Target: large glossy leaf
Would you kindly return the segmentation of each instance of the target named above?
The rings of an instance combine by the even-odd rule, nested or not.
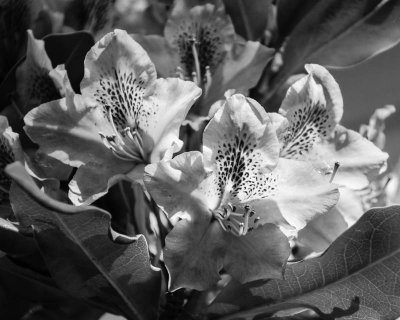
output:
[[[110,236],[110,222],[111,218],[109,213],[96,207],[75,207],[58,202],[50,198],[40,191],[34,182],[23,168],[20,163],[15,163],[7,167],[6,172],[18,183],[11,190],[10,198],[15,214],[22,225],[33,225],[35,232],[35,238],[51,275],[59,286],[70,294],[78,298],[88,300],[102,306],[107,310],[116,313],[123,314],[130,319],[155,319],[158,311],[158,303],[160,288],[160,272],[152,267],[149,260],[149,255],[146,241],[144,236],[140,235],[125,244],[115,243]]]
[[[400,313],[400,206],[373,209],[365,213],[357,223],[334,242],[322,256],[301,262],[288,265],[285,275],[285,280],[271,280],[261,285],[251,284],[244,287],[234,283],[229,284],[211,307],[210,312],[221,313],[232,312],[236,307],[243,310],[228,316],[223,319],[249,319],[262,314],[271,314],[279,310],[302,306],[311,307],[326,315],[326,319],[334,319],[339,316],[345,319],[376,319],[387,320],[396,319]]]
[[[398,22],[400,15],[400,2],[395,0],[359,0],[355,1],[337,0],[318,1],[297,25],[290,34],[284,49],[283,58],[284,64],[277,75],[271,81],[269,91],[269,98],[274,94],[290,75],[300,71],[306,63],[316,63],[330,67],[347,67],[361,62],[375,55],[392,47],[400,41],[400,30]]]

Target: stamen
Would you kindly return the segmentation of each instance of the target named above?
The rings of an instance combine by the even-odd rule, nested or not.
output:
[[[207,65],[205,68],[204,90],[205,95],[207,94],[211,86],[212,82],[212,77],[210,69],[211,68]]]
[[[329,183],[333,183],[332,182],[340,166],[340,163],[339,162],[335,162],[332,174],[331,175],[331,179],[330,177]]]
[[[192,51],[195,67],[195,71],[196,81],[194,81],[200,88],[202,83],[201,80],[201,75],[200,62],[197,48],[198,42],[197,42],[195,37],[193,36],[191,40],[190,39]]]
[[[112,127],[114,134],[110,136],[106,136],[100,131],[99,134],[105,146],[112,151],[115,156],[120,159],[128,161],[143,162],[145,156],[143,146],[143,142],[142,138],[135,128],[127,127],[121,133],[117,129],[112,116],[111,110],[112,109],[108,110],[109,121]]]
[[[181,79],[181,80],[185,80],[184,72],[182,68],[179,65],[176,69],[176,73],[177,77]]]

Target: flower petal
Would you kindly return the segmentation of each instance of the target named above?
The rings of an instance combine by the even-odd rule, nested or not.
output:
[[[17,68],[16,75],[16,79],[18,98],[18,103],[21,109],[24,114],[39,104],[60,98],[60,95],[55,84],[49,74],[49,73],[53,68],[50,60],[45,50],[44,41],[35,39],[31,30],[28,30],[28,37],[26,57],[25,61]]]
[[[228,51],[223,62],[216,70],[212,78],[208,91],[206,91],[202,101],[202,114],[207,114],[210,105],[219,99],[222,99],[226,90],[231,89],[235,89],[239,93],[247,95],[249,90],[257,84],[265,67],[273,56],[275,50],[265,47],[258,42],[246,41],[239,39],[233,46],[232,50]]]
[[[352,190],[345,188],[340,188],[340,198],[337,205],[330,210],[326,214],[318,216],[307,224],[307,226],[298,233],[298,239],[301,244],[310,248],[315,252],[321,252],[326,250],[334,240],[335,240],[345,231],[350,227],[363,215],[364,211],[360,197]]]
[[[269,173],[276,165],[279,155],[279,144],[275,129],[269,117],[255,101],[246,99],[243,95],[235,94],[227,99],[225,104],[215,115],[204,130],[203,139],[203,151],[206,170],[215,172],[217,176],[220,196],[224,193],[226,188],[232,188],[232,195],[238,196],[241,201],[260,196],[263,192],[263,181],[259,180],[265,174]]]
[[[156,71],[146,52],[124,31],[120,30],[116,30],[107,34],[93,46],[86,56],[84,63],[85,67],[84,77],[81,83],[81,91],[86,103],[89,107],[98,107],[107,119],[110,112],[113,121],[118,129],[123,129],[128,126],[137,124],[142,127],[146,121],[147,113],[153,111],[142,109],[144,97],[152,94],[153,90],[152,85],[156,78]]]
[[[278,278],[279,279],[283,277],[284,269],[290,253],[290,248],[287,237],[273,224],[267,224],[258,227],[244,236],[237,237],[230,233],[224,233],[225,242],[224,247],[226,251],[223,265],[224,269],[230,275],[241,283],[264,279]]]
[[[337,184],[342,185],[355,190],[364,188],[381,173],[386,167],[386,161],[388,158],[388,154],[382,151],[371,142],[364,138],[356,132],[345,128],[341,126],[337,126],[333,138],[322,142],[316,145],[310,156],[312,160],[316,163],[320,162],[322,167],[327,163],[331,165],[335,162],[339,162],[340,167],[333,181]]]
[[[142,136],[145,161],[157,161],[161,159],[166,151],[173,145],[180,145],[178,137],[180,125],[185,118],[188,111],[194,102],[201,94],[201,90],[191,82],[186,82],[179,79],[156,79],[155,67],[142,47],[131,38],[125,31],[116,30],[103,38],[91,49],[85,60],[85,76],[81,84],[81,91],[89,106],[96,107],[100,110],[105,119],[112,122],[119,131],[127,127],[139,128]]]
[[[288,226],[285,222],[299,230],[305,227],[308,222],[317,216],[325,213],[338,202],[339,193],[336,185],[327,182],[326,178],[315,171],[311,164],[307,162],[280,158],[276,168],[271,174],[275,180],[274,188],[268,198],[251,203],[252,208],[260,218],[260,223],[273,223],[286,229]]]
[[[172,146],[174,146],[174,152],[180,151],[183,142],[179,139],[179,130],[190,108],[193,104],[201,95],[201,89],[190,81],[185,81],[175,78],[169,78],[165,79],[157,79],[154,84],[154,94],[144,101],[144,108],[155,111],[147,116],[147,127],[143,130],[152,140],[153,147],[150,158],[150,162],[158,161],[162,159],[166,151]]]
[[[224,59],[225,53],[232,45],[235,35],[234,28],[230,18],[226,15],[221,1],[216,1],[217,5],[208,3],[204,5],[188,8],[185,4],[186,1],[178,0],[175,3],[164,30],[164,34],[171,47],[178,49],[178,53],[180,57],[180,65],[183,70],[185,76],[191,76],[192,72],[196,72],[194,59],[191,45],[194,37],[198,44],[198,53],[200,65],[201,75],[204,75],[206,66],[209,66],[212,75],[216,68]]]
[[[373,114],[370,118],[368,125],[361,125],[360,130],[360,134],[367,139],[375,144],[378,148],[383,149],[385,145],[385,141],[386,139],[384,131],[385,129],[385,123],[386,119],[392,115],[396,110],[395,106],[391,105],[387,105],[384,107],[376,109]]]
[[[288,158],[300,158],[311,150],[317,142],[323,139],[329,138],[342,117],[343,111],[343,99],[338,85],[334,79],[326,69],[318,65],[306,65],[306,69],[309,75],[295,82],[289,89],[282,103],[280,111],[289,121],[290,125],[288,129],[288,134],[286,142],[280,156]]]
[[[53,157],[70,166],[79,167],[86,165],[86,170],[77,173],[75,179],[79,181],[78,185],[84,185],[91,190],[95,190],[102,195],[108,188],[107,180],[111,174],[125,174],[132,170],[135,163],[118,159],[103,143],[98,132],[109,133],[111,129],[97,109],[89,108],[84,104],[81,96],[67,90],[67,97],[46,103],[30,111],[25,118],[25,130],[31,139],[40,145],[39,152]],[[87,203],[97,195],[82,194],[78,193],[80,197],[75,197],[70,200],[79,199],[74,204]],[[90,171],[91,175],[84,175],[85,171]],[[97,173],[97,179],[92,175]]]
[[[177,75],[177,68],[180,64],[179,56],[176,50],[172,48],[164,37],[157,35],[152,35],[132,34],[131,37],[140,44],[147,53],[154,64],[156,68],[158,77],[169,77]]]
[[[209,288],[217,282],[220,278],[219,271],[222,267],[222,263],[221,259],[223,240],[223,231],[216,221],[211,222],[211,217],[200,213],[195,220],[189,221],[185,219],[178,222],[170,233],[166,236],[166,244],[164,254],[165,263],[170,277],[168,287],[171,292],[180,288],[190,288],[198,290],[204,290]]]
[[[185,217],[192,221],[198,213],[204,211],[207,216],[210,215],[209,209],[215,208],[219,200],[216,191],[215,177],[207,173],[204,168],[203,157],[200,152],[194,151],[181,154],[170,160],[148,165],[145,168],[144,182],[147,189],[160,207],[168,214],[170,218],[177,214],[181,217]]]
[[[132,167],[132,164],[128,164],[127,169],[115,166],[115,163],[106,163],[100,164],[89,163],[79,167],[73,178],[69,184],[69,193],[68,195],[73,204],[78,205],[86,205],[90,204],[104,195],[108,192],[109,188],[119,181],[124,180],[133,181],[142,178],[144,170],[144,165],[136,165],[131,171],[127,171]],[[137,179],[133,179],[134,176]]]
[[[180,220],[166,238],[165,261],[170,277],[169,290],[173,291],[180,288],[186,288],[198,290],[205,290],[216,284],[220,277],[222,269],[241,283],[263,279],[282,278],[284,267],[289,256],[290,250],[287,239],[284,235],[276,226],[269,224],[262,226],[243,236],[238,237],[223,231],[219,224],[203,215],[194,221]]]
[[[115,158],[111,151],[108,150],[103,143],[99,134],[107,125],[97,110],[89,108],[84,104],[81,96],[68,91],[66,97],[43,104],[29,112],[24,119],[26,125],[25,130],[31,139],[40,145],[40,151],[49,155],[71,166],[78,167],[88,162],[101,163]]]

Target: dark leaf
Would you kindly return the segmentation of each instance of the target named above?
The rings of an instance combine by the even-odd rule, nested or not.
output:
[[[7,256],[0,257],[0,287],[6,290],[10,294],[30,302],[39,303],[53,304],[57,305],[61,301],[68,300],[72,300],[73,298],[58,288],[53,279],[41,273],[32,270],[23,266],[14,259]]]
[[[322,256],[286,266],[285,280],[272,280],[262,283],[254,283],[244,286],[232,282],[228,285],[210,308],[210,312],[221,313],[232,312],[233,308],[243,310],[239,312],[226,317],[226,319],[251,319],[258,315],[270,315],[280,310],[303,306],[316,310],[325,319],[335,319],[341,317],[348,319],[378,319],[387,320],[396,319],[400,313],[400,284],[398,280],[400,273],[399,263],[400,259],[400,206],[373,209],[365,213],[359,221],[334,242]]]
[[[46,51],[51,60],[54,68],[55,67],[60,64],[65,64],[69,79],[75,92],[80,92],[80,81],[82,80],[84,72],[84,66],[83,64],[86,54],[94,44],[94,40],[91,34],[82,30],[81,32],[66,34],[55,34],[49,35],[44,38]]]
[[[301,71],[305,63],[316,63],[330,67],[346,67],[354,65],[390,48],[400,41],[400,29],[398,23],[400,15],[400,2],[395,0],[384,1],[380,0],[356,1],[331,0],[327,1],[318,1],[296,26],[290,34],[283,51],[283,65],[276,76],[270,81],[269,99],[291,74]]]
[[[109,234],[111,217],[109,213],[95,207],[75,207],[53,200],[40,191],[20,163],[15,163],[7,167],[6,171],[20,186],[12,188],[10,197],[16,215],[22,225],[33,225],[35,230],[35,238],[52,276],[60,287],[75,297],[93,302],[104,307],[108,311],[121,314],[133,319],[155,319],[158,311],[158,302],[160,291],[160,272],[155,270],[150,264],[148,250],[145,238],[141,234],[128,244],[118,244],[112,241]]]

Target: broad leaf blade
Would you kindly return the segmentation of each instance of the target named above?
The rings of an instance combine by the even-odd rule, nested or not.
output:
[[[343,317],[347,319],[378,319],[387,320],[396,319],[400,313],[400,284],[398,280],[400,273],[399,263],[400,259],[400,205],[386,208],[377,208],[369,211],[351,228],[338,238],[322,256],[286,266],[285,280],[271,280],[258,287],[255,283],[245,286],[232,283],[225,289],[211,308],[209,312],[222,313],[240,307],[243,311],[227,316],[226,319],[252,319],[255,315],[266,314],[271,314],[279,310],[301,306],[316,308],[329,317]]]
[[[347,67],[361,62],[397,44],[400,38],[400,29],[398,25],[398,20],[400,16],[400,4],[397,0],[339,1],[319,1],[312,9],[298,24],[290,35],[285,47],[283,57],[284,64],[277,75],[271,80],[269,91],[269,98],[274,94],[290,75],[300,71],[306,63],[317,63],[332,67]]]
[[[153,319],[157,316],[160,287],[160,272],[155,270],[150,263],[146,239],[141,235],[137,236],[136,240],[128,244],[118,244],[113,242],[109,236],[110,222],[111,218],[108,212],[94,207],[76,207],[64,204],[51,199],[41,192],[27,173],[19,163],[15,163],[7,167],[7,172],[19,185],[12,188],[10,196],[16,216],[23,225],[33,225],[35,230],[35,238],[52,276],[59,286],[73,296],[100,304],[109,311],[122,314],[133,319]]]

